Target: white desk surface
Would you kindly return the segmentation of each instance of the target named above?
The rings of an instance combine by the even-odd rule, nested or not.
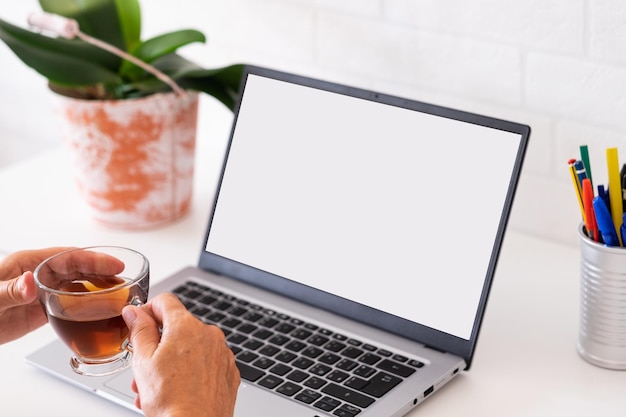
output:
[[[413,416],[539,416],[560,415],[587,417],[591,415],[620,416],[626,413],[626,372],[606,370],[588,364],[577,355],[579,255],[576,247],[565,247],[520,234],[510,233],[506,237],[472,368],[457,378],[409,414]],[[63,149],[30,159],[0,171],[0,252],[59,245],[117,244],[132,247],[146,254],[151,261],[152,279],[156,281],[185,265],[195,264],[200,252],[210,205],[230,125],[230,118],[223,117],[210,121],[212,136],[199,138],[193,210],[190,215],[171,225],[148,231],[128,232],[101,228],[88,218],[75,191]],[[0,416],[41,416],[45,415],[82,416],[137,416],[132,412],[47,375],[25,363],[23,356],[55,338],[51,328],[46,326],[25,337],[0,347]]]

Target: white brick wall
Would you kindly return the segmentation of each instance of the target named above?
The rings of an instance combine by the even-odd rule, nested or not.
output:
[[[515,229],[576,245],[576,229],[580,216],[565,161],[578,155],[578,145],[589,144],[595,183],[606,182],[604,148],[619,146],[621,159],[626,162],[626,2],[622,0],[183,0],[143,0],[144,37],[183,27],[196,27],[208,35],[209,44],[189,46],[182,53],[209,67],[232,62],[248,62],[305,74],[531,124],[533,132],[511,224]],[[44,80],[21,64],[4,45],[0,47],[0,164],[58,144]],[[21,25],[28,11],[38,8],[37,0],[24,0],[3,5],[0,16]]]

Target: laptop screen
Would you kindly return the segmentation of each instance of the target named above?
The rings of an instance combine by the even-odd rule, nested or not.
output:
[[[261,74],[247,74],[206,243],[206,251],[220,259],[260,272],[257,282],[277,277],[288,280],[295,288],[316,289],[323,299],[325,294],[465,340],[471,340],[493,271],[529,131],[505,122],[333,84]]]

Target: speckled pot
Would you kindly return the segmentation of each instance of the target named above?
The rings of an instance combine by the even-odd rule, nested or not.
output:
[[[198,93],[191,92],[180,96],[173,93],[157,94],[145,98],[126,100],[84,100],[56,96],[62,135],[70,151],[78,189],[96,221],[109,227],[131,229],[144,229],[172,222],[187,213],[191,207],[198,105]]]

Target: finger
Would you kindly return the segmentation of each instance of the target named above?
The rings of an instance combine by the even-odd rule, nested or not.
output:
[[[55,256],[49,259],[42,265],[38,271],[38,280],[47,286],[56,288],[62,285],[73,281],[82,280],[87,280],[98,286],[103,286],[96,282],[98,276],[103,277],[102,280],[107,282],[105,288],[111,287],[107,284],[118,284],[124,281],[119,278],[115,278],[115,275],[121,273],[125,268],[124,264],[120,259],[108,254],[77,249],[70,251],[65,254],[58,254],[64,256]]]
[[[85,251],[81,250],[75,252],[67,262],[70,272],[93,273],[106,276],[113,276],[123,271],[125,266],[121,260],[109,254],[90,251]]]
[[[153,317],[141,307],[129,305],[124,307],[122,314],[127,326],[129,327],[130,335],[130,342],[133,346],[133,350],[140,357],[151,357],[157,348],[160,340],[160,334],[158,326]]]
[[[163,326],[163,331],[165,332],[169,322],[176,322],[176,317],[182,314],[184,315],[188,314],[187,310],[180,300],[173,293],[165,293],[157,296],[153,299],[150,302],[146,307],[149,307],[153,316],[158,323]]]
[[[51,247],[51,248],[32,250],[28,250],[18,251],[11,254],[0,260],[0,280],[7,280],[13,278],[26,271],[34,271],[37,266],[44,260],[60,252],[72,249],[69,247]]]
[[[0,281],[0,305],[2,309],[6,309],[31,303],[37,299],[37,292],[32,272],[27,271],[19,277],[6,281]]]
[[[131,388],[132,390],[136,395],[134,402],[135,406],[139,409],[141,409],[141,402],[139,393],[136,381],[133,377],[133,379],[131,383]]]
[[[119,259],[109,254],[79,249],[69,251],[65,254],[57,254],[62,256],[54,256],[46,262],[45,266],[52,271],[59,273],[69,274],[77,272],[79,273],[96,274],[107,276],[112,276],[124,271],[124,263]]]

